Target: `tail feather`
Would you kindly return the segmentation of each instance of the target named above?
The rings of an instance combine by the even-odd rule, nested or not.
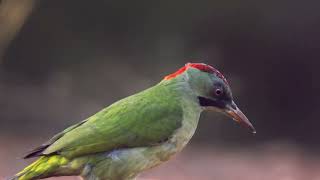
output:
[[[31,180],[48,177],[52,174],[56,174],[57,169],[62,166],[67,164],[69,162],[68,159],[58,155],[54,155],[50,156],[43,156],[39,158],[39,159],[28,166],[20,172],[10,179],[11,180]]]
[[[46,148],[50,146],[51,145],[45,144],[43,145],[39,146],[41,147],[36,148],[33,150],[29,152],[27,153],[29,154],[27,154],[22,158],[26,159],[39,156],[43,155],[42,153]]]

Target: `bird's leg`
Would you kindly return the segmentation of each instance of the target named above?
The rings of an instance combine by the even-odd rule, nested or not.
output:
[[[83,169],[81,174],[81,178],[84,180],[100,180],[100,178],[94,175],[93,171],[91,170],[93,170],[93,166],[89,164],[87,164]]]

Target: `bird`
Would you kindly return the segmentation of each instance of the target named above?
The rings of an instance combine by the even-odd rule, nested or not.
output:
[[[187,63],[175,72],[166,76],[157,84],[136,94],[127,97],[112,104],[86,119],[72,126],[57,134],[37,148],[25,155],[24,159],[37,157],[38,159],[11,178],[15,180],[31,180],[59,176],[79,176],[86,180],[133,180],[142,172],[157,166],[167,161],[182,150],[190,140],[195,132],[202,112],[207,111],[218,112],[226,115],[255,134],[255,128],[234,102],[230,86],[226,79],[218,70],[211,66],[203,63]]]

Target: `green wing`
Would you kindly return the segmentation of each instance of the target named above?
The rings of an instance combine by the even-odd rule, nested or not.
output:
[[[140,93],[129,97],[117,102],[89,118],[85,121],[77,125],[71,127],[59,134],[49,141],[51,143],[40,153],[43,155],[57,153],[69,157],[74,157],[82,155],[108,151],[119,148],[131,147],[148,146],[154,145],[167,139],[173,134],[173,132],[181,126],[182,116],[182,110],[178,98],[173,91],[170,91],[166,88],[159,85]]]
[[[63,131],[57,134],[48,141],[42,144],[42,145],[27,153],[23,158],[25,158],[25,159],[34,157],[42,155],[43,151],[55,142],[62,137],[67,133],[76,128],[80,126],[88,120],[85,120],[71,126]]]

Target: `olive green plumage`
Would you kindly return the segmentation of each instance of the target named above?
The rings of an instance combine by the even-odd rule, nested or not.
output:
[[[26,180],[38,178],[47,177],[53,174],[52,173],[52,172],[57,171],[58,168],[68,163],[69,161],[65,158],[61,156],[55,155],[51,156],[43,156],[41,157],[36,161],[27,167],[17,174],[16,175],[13,179]]]
[[[99,112],[86,120],[83,124],[67,131],[64,135],[49,146],[42,154],[48,154],[57,153],[69,158],[99,152],[108,151],[114,149],[128,147],[150,146],[165,140],[180,126],[182,118],[182,110],[178,103],[179,103],[177,95],[168,87],[160,84],[154,87],[137,94],[124,99]]]
[[[230,88],[224,77],[217,70],[210,66],[198,63],[188,63],[176,72],[167,76],[158,84],[146,90],[118,101],[85,120],[68,128],[28,154],[25,158],[41,156],[38,160],[24,169],[13,178],[19,180],[30,180],[56,176],[63,176],[74,175],[81,176],[87,180],[132,180],[140,173],[158,165],[168,160],[175,154],[181,151],[190,140],[196,129],[200,115],[203,110],[212,110],[224,113],[255,132],[253,126],[239,109],[234,102]]]
[[[30,153],[26,157],[42,156],[39,160],[32,164],[16,175],[19,180],[25,180],[48,176],[54,174],[60,174],[53,171],[58,171],[57,167],[64,165],[78,157],[87,157],[86,155],[103,152],[109,152],[115,149],[137,147],[154,146],[167,140],[173,133],[177,129],[181,126],[182,116],[182,109],[180,103],[179,87],[174,83],[160,83],[155,86],[139,93],[128,97],[117,102],[102,110],[96,114],[81,122],[68,128],[55,136],[46,143],[41,146]],[[55,161],[58,159],[63,159],[63,161]]]

